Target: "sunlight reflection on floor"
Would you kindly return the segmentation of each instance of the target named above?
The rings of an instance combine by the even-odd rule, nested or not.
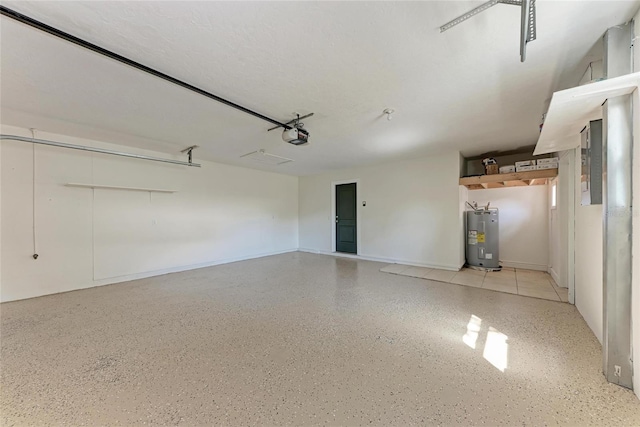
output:
[[[475,349],[476,342],[478,337],[482,320],[478,316],[472,315],[469,322],[467,326],[467,333],[463,337],[463,342],[473,349]]]
[[[494,328],[489,326],[483,352],[483,357],[491,364],[502,372],[504,372],[508,365],[508,337]],[[476,349],[476,343],[481,329],[482,319],[472,314],[467,327],[467,332],[462,338],[463,342],[472,349]]]
[[[507,341],[508,337],[492,327],[490,327],[488,332],[483,355],[485,359],[502,372],[507,368],[508,360],[508,345]]]

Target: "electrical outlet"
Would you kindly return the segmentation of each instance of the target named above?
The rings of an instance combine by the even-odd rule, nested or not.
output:
[[[617,365],[615,365],[614,368],[614,375],[618,377],[621,377],[621,367]]]

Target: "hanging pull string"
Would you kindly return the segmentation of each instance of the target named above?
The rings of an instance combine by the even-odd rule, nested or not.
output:
[[[36,230],[36,148],[34,143],[32,146],[32,215],[33,223],[32,221],[33,237],[33,259],[36,260],[38,259],[37,247]],[[32,134],[32,138],[36,140],[36,131],[34,128],[30,128]]]

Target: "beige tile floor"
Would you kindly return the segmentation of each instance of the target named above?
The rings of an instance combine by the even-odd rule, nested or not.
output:
[[[438,282],[379,272],[382,263],[303,253],[291,253],[42,297],[0,304],[0,426],[137,426],[358,425],[401,426],[418,425],[467,426],[636,426],[640,425],[640,402],[631,390],[607,383],[601,372],[602,352],[600,344],[573,305],[497,292],[488,292],[473,286],[447,286]],[[478,283],[469,271],[457,280]]]
[[[547,272],[504,267],[500,272],[486,272],[473,269],[465,268],[458,272],[397,264],[391,264],[384,267],[379,271],[400,275],[456,284],[531,297],[555,301],[568,302],[568,290],[557,286],[555,282]]]

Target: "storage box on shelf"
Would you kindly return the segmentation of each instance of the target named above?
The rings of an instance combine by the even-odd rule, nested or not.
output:
[[[525,160],[527,161],[523,161],[515,162],[515,165],[516,169],[521,167],[534,166],[536,165],[536,160]]]
[[[499,168],[499,173],[502,174],[510,173],[514,173],[516,172],[515,165],[508,165]]]
[[[548,158],[538,159],[536,165],[542,165],[553,164],[557,166],[559,161],[558,157],[550,157],[552,158]]]
[[[557,163],[555,164],[550,163],[548,164],[540,164],[536,165],[536,170],[555,169],[559,168]]]
[[[499,167],[497,164],[493,164],[491,165],[487,165],[485,168],[486,175],[491,175],[498,174],[499,172]]]

